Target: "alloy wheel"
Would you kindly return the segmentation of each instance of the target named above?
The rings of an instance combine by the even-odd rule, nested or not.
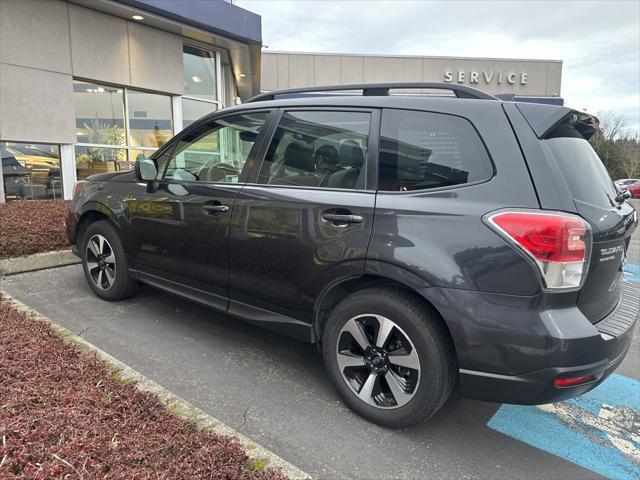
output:
[[[415,396],[420,380],[420,365],[417,350],[408,335],[393,321],[383,316],[374,314],[363,314],[352,318],[346,322],[339,334],[336,352],[338,364],[342,377],[353,392],[364,402],[374,407],[387,409],[401,407],[406,404]]]
[[[113,249],[107,239],[102,234],[95,234],[89,240],[87,244],[85,256],[88,271],[93,282],[100,290],[109,290],[114,284],[116,273],[116,261]]]

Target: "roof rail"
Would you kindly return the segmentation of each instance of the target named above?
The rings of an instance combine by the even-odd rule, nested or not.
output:
[[[244,103],[273,100],[278,96],[302,93],[309,93],[334,92],[352,90],[362,90],[362,96],[389,96],[389,89],[424,89],[447,90],[453,92],[457,98],[466,98],[492,100],[498,100],[498,98],[471,87],[446,83],[436,82],[414,82],[412,83],[390,83],[368,84],[355,84],[324,86],[308,87],[277,90],[261,93],[247,100]]]

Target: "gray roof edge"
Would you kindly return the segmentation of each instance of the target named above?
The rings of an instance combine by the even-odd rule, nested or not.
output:
[[[114,0],[115,2],[148,12],[219,35],[248,44],[262,44],[261,16],[222,0],[211,0],[207,1],[197,0]]]
[[[369,57],[390,58],[440,59],[463,60],[490,61],[528,62],[559,63],[563,63],[563,60],[553,59],[537,59],[515,58],[479,57],[451,56],[408,55],[410,54],[397,55],[387,54],[363,53],[349,53],[327,52],[291,51],[263,49],[262,53],[267,55],[272,54],[302,55],[325,56]]]

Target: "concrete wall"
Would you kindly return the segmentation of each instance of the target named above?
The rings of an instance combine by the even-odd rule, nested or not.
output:
[[[535,96],[560,96],[562,62],[553,60],[481,59],[470,58],[351,55],[307,53],[274,52],[264,51],[262,55],[262,91],[290,88],[336,84],[395,82],[446,82],[471,86],[491,94],[500,93],[512,93]]]
[[[62,0],[0,0],[0,140],[51,143],[75,143],[72,78],[76,77],[179,95],[183,93],[182,38],[174,34],[68,3]]]

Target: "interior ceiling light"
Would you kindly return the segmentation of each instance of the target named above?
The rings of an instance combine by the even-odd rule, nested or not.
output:
[[[241,73],[240,72],[239,77],[243,78],[247,76],[245,75],[247,74]]]
[[[197,75],[193,75],[191,78],[194,83],[201,83],[202,81],[201,77],[200,77]]]
[[[143,20],[144,18],[143,16],[139,15],[138,16],[137,14],[132,16],[132,19],[139,21]]]

